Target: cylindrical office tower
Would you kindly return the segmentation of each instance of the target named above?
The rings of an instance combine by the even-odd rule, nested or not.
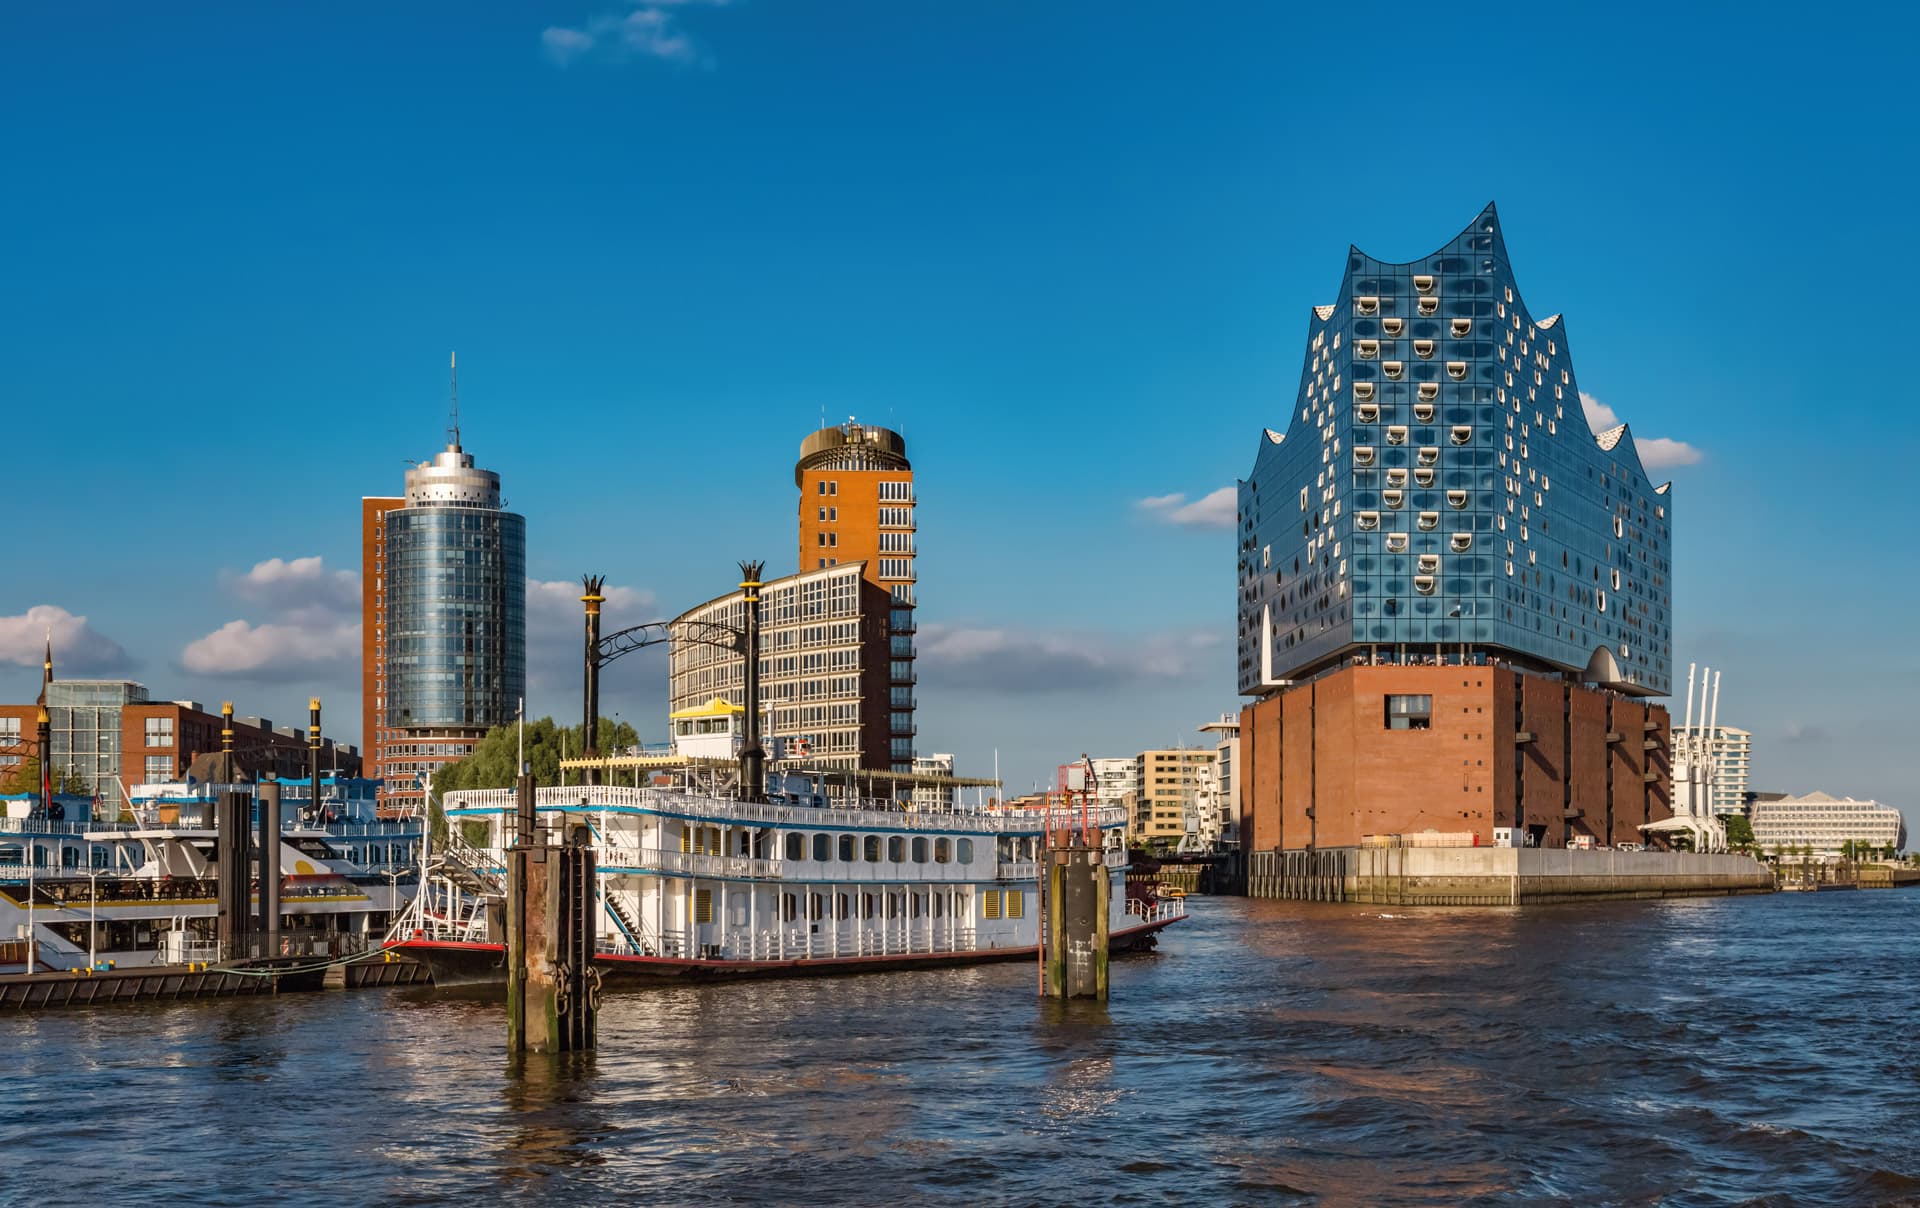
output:
[[[916,488],[904,438],[892,430],[852,421],[816,431],[803,440],[795,470],[798,500],[799,570],[804,573],[859,562],[863,580],[884,590],[891,599],[883,649],[876,644],[861,655],[862,728],[872,727],[872,737],[862,747],[874,767],[881,751],[890,770],[911,772],[915,739],[915,711]],[[775,707],[773,734],[808,736],[806,711]]]
[[[404,505],[384,512],[385,540],[386,700],[384,720],[394,737],[382,765],[387,797],[403,798],[416,792],[421,774],[467,754],[487,729],[512,721],[525,690],[525,524],[523,516],[501,510],[499,475],[476,467],[473,456],[454,443],[432,460],[407,472]]]

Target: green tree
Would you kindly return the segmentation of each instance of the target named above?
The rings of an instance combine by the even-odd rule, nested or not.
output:
[[[1739,851],[1746,851],[1755,847],[1755,837],[1749,819],[1740,815],[1729,815],[1725,821],[1727,840],[1730,847]]]
[[[29,754],[22,757],[21,762],[13,768],[11,774],[0,781],[0,791],[9,794],[29,793],[37,797],[41,789],[41,768],[38,756]],[[82,777],[71,768],[64,773],[54,775],[53,791],[57,794],[90,795],[92,791]]]
[[[522,738],[519,725],[512,724],[493,728],[480,741],[469,756],[444,767],[435,775],[432,786],[436,797],[448,791],[512,788],[517,778],[517,760]],[[560,727],[550,716],[526,721],[524,736],[525,756],[537,786],[560,785],[561,757],[578,757],[584,748],[583,726]],[[630,724],[604,719],[599,724],[599,747],[603,752],[640,745],[637,733]],[[445,818],[438,804],[431,810],[434,841],[443,843],[446,833]],[[580,783],[580,774],[572,771],[567,778],[570,783]]]

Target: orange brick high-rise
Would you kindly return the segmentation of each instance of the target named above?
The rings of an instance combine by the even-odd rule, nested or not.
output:
[[[914,738],[915,483],[904,440],[898,433],[849,420],[846,424],[822,429],[804,439],[795,469],[798,500],[799,570],[803,572],[859,561],[865,564],[862,577],[891,596],[886,655],[886,700],[863,700],[863,712],[876,714],[884,703],[889,725],[888,761],[893,771],[912,771]],[[877,662],[881,651],[873,650],[870,657]]]
[[[1593,431],[1583,410],[1561,315],[1535,316],[1520,296],[1493,206],[1441,249],[1412,263],[1385,263],[1352,248],[1338,295],[1310,316],[1300,389],[1279,429],[1262,433],[1253,471],[1238,487],[1239,690],[1254,700],[1241,717],[1241,841],[1248,852],[1349,847],[1428,831],[1525,846],[1615,845],[1645,841],[1644,825],[1670,818],[1670,717],[1659,703],[1671,685],[1671,486],[1650,480],[1626,424]]]

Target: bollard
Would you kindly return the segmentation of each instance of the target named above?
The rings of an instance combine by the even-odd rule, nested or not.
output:
[[[1101,848],[1081,843],[1047,848],[1045,941],[1046,993],[1050,997],[1107,999],[1108,979],[1110,881]]]

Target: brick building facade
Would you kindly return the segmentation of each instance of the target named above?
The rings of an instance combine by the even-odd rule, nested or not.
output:
[[[1462,666],[1349,666],[1258,701],[1242,713],[1240,827],[1250,851],[1355,846],[1366,836],[1421,832],[1472,833],[1488,844],[1496,828],[1518,828],[1537,846],[1564,846],[1584,835],[1603,846],[1642,841],[1638,826],[1671,816],[1670,719],[1664,707],[1611,691],[1497,662]],[[1425,714],[1398,713],[1406,728],[1393,728],[1392,698],[1424,702]]]

